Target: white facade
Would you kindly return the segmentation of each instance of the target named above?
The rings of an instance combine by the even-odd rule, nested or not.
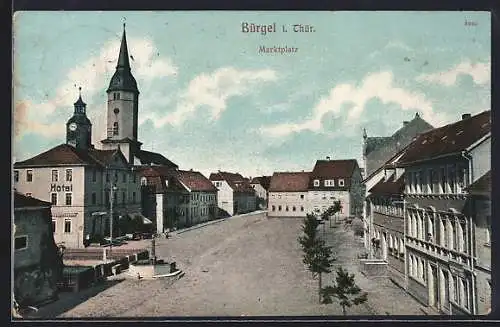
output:
[[[217,203],[219,210],[218,216],[224,216],[227,212],[231,217],[234,213],[234,197],[233,190],[225,180],[219,181],[212,181],[212,184],[218,189],[217,196]]]
[[[470,148],[469,152],[472,158],[472,179],[472,183],[491,170],[491,134],[489,134],[472,146]]]
[[[83,247],[83,242],[85,235],[103,235],[109,223],[109,216],[100,217],[92,216],[93,212],[108,212],[108,207],[109,193],[104,191],[106,187],[106,173],[103,169],[80,165],[81,166],[55,166],[49,167],[15,168],[14,186],[18,192],[52,203],[52,217],[55,228],[54,237],[56,243],[64,243],[66,247],[75,248]],[[114,212],[119,215],[134,212],[139,213],[141,197],[139,178],[134,179],[131,171],[118,166],[117,169],[109,169],[110,181],[114,182],[117,188],[115,192],[116,202],[114,206]],[[32,177],[31,181],[27,181],[29,173]]]
[[[215,209],[217,205],[217,194],[214,192],[193,191],[189,193],[189,201],[180,205],[181,210],[184,214],[186,226],[190,226],[211,220],[211,214],[210,209],[212,209],[215,214]]]
[[[345,217],[349,216],[350,210],[351,200],[351,196],[349,191],[335,191],[313,190],[309,190],[307,197],[308,199],[308,212],[318,214],[320,214],[325,211],[331,206],[333,205],[335,201],[340,201],[341,206],[341,210],[338,214],[339,217]]]
[[[303,191],[301,192],[269,192],[268,205],[268,217],[306,217],[306,214],[310,212],[308,208],[308,191]]]

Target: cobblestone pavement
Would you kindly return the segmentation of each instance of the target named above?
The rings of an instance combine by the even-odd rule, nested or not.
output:
[[[302,255],[297,239],[301,229],[302,219],[290,218],[266,218],[264,213],[239,217],[235,217],[216,224],[212,224],[157,241],[157,256],[168,261],[177,261],[177,267],[185,272],[185,276],[174,283],[161,281],[141,281],[127,280],[110,287],[64,313],[59,317],[111,317],[185,316],[302,315],[342,315],[339,305],[321,305],[317,303],[317,281],[312,279],[302,262]],[[350,314],[370,314],[366,307],[360,306],[351,309]]]
[[[423,306],[417,301],[403,290],[392,282],[387,278],[368,278],[359,272],[359,264],[358,254],[364,253],[363,246],[363,238],[359,236],[355,236],[353,230],[357,224],[362,224],[360,220],[355,220],[352,226],[345,228],[343,224],[336,225],[331,224],[337,228],[331,228],[329,224],[320,227],[319,231],[321,236],[325,237],[328,245],[332,246],[332,249],[337,259],[331,273],[326,276],[323,280],[325,286],[335,279],[335,270],[337,266],[341,266],[350,272],[355,274],[355,280],[357,284],[363,291],[368,293],[368,300],[364,306],[374,315],[424,315]],[[426,307],[425,311],[430,311]]]

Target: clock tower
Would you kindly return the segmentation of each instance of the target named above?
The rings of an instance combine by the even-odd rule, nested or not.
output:
[[[86,115],[86,105],[83,101],[81,95],[81,86],[79,89],[79,96],[78,100],[74,104],[74,113],[72,117],[67,121],[66,126],[66,143],[77,148],[84,149],[92,148],[91,139],[91,133],[92,125],[90,121]]]
[[[107,135],[106,139],[101,141],[103,149],[115,149],[119,148],[127,159],[129,163],[133,162],[134,154],[140,150],[141,143],[138,140],[138,100],[139,92],[137,87],[137,83],[131,72],[126,38],[125,25],[124,23],[122,37],[116,69],[111,79],[107,92]]]

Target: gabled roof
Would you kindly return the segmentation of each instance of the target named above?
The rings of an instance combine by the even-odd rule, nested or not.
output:
[[[14,208],[16,209],[31,208],[39,207],[37,208],[44,208],[51,207],[51,203],[50,202],[46,202],[36,198],[26,196],[16,191],[14,193]]]
[[[381,180],[369,190],[370,193],[378,195],[399,195],[403,194],[404,188],[404,177],[402,174],[396,181],[396,175],[394,172],[387,180],[383,179]]]
[[[258,176],[260,177],[256,177],[252,178],[251,182],[249,183],[254,184],[259,184],[266,190],[268,190],[270,185],[271,180],[271,176]]]
[[[15,168],[32,167],[42,167],[62,165],[96,165],[100,166],[102,165],[95,157],[90,154],[90,151],[76,148],[67,144],[61,144],[26,160],[18,162],[14,164]],[[98,151],[97,149],[92,151]]]
[[[159,165],[166,166],[174,168],[178,168],[178,165],[169,160],[162,155],[158,153],[142,150],[141,150],[134,154],[139,160],[140,160],[142,165]]]
[[[473,195],[478,194],[483,194],[490,195],[491,191],[491,170],[490,170],[466,188],[466,191]]]
[[[408,146],[406,147],[405,147],[394,155],[388,160],[384,164],[374,171],[368,176],[363,179],[363,183],[365,183],[374,176],[384,169],[389,167],[393,167],[397,166],[396,158],[397,159],[404,154],[404,153]]]
[[[177,170],[177,176],[181,182],[185,185],[192,191],[211,191],[209,192],[217,191],[217,189],[204,175],[199,172],[190,170],[191,171]]]
[[[251,186],[249,180],[238,173],[234,173],[220,171],[216,173],[211,173],[209,179],[211,181],[226,181],[233,190],[234,192],[245,193],[255,193],[255,190]]]
[[[354,174],[355,169],[358,165],[356,159],[348,159],[346,160],[317,160],[317,161],[313,170],[311,173],[311,178],[323,179],[334,178],[349,178]]]
[[[275,172],[271,178],[269,189],[269,192],[304,192],[308,190],[309,182],[310,172]]]
[[[141,176],[146,178],[148,185],[153,187],[156,193],[175,192],[187,192],[188,190],[180,183],[178,179],[176,170],[168,167],[156,166],[146,166],[138,168],[138,170]],[[168,182],[168,188],[167,185],[167,180]]]
[[[449,155],[463,151],[486,135],[491,132],[491,111],[488,110],[471,117],[444,126],[419,135],[408,147],[404,155],[400,158],[399,163],[404,164],[426,160],[428,160],[445,155]]]

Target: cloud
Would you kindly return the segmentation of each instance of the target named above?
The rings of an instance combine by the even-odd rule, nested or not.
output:
[[[400,49],[408,51],[413,51],[413,49],[407,45],[401,42],[397,41],[391,41],[383,48],[390,49],[388,48],[393,48]]]
[[[210,111],[211,120],[217,120],[223,111],[227,109],[227,101],[230,97],[246,95],[252,92],[262,83],[276,80],[277,77],[275,71],[267,69],[261,70],[241,70],[231,67],[224,67],[218,69],[211,74],[202,74],[197,76],[191,80],[186,90],[180,94],[175,110],[162,117],[154,114],[144,115],[144,119],[151,119],[154,123],[155,127],[158,128],[168,123],[172,125],[179,126],[185,121],[194,116],[196,111],[205,105]]]
[[[38,133],[48,137],[64,135],[64,120],[68,118],[66,114],[68,109],[75,101],[78,95],[77,87],[81,86],[84,101],[104,90],[109,82],[112,73],[115,69],[121,40],[116,39],[106,43],[98,53],[69,71],[57,89],[54,96],[47,101],[39,103],[30,102],[23,99],[18,99],[20,107],[16,106],[15,119],[17,128],[15,134],[19,137],[28,132]],[[149,39],[130,38],[128,42],[129,52],[135,59],[131,61],[132,71],[138,80],[149,80],[166,76],[176,75],[178,70],[168,58],[160,58],[159,53],[153,43]],[[58,119],[48,122],[46,117],[55,113],[64,109],[64,115],[58,115]],[[105,107],[101,107],[102,114],[98,116],[105,120]],[[96,107],[89,103],[88,108]],[[59,127],[54,130],[55,125]]]
[[[422,74],[416,77],[416,80],[420,82],[425,81],[431,83],[441,84],[445,86],[451,86],[455,84],[459,75],[470,75],[475,83],[479,85],[484,85],[490,82],[491,74],[491,62],[489,59],[487,62],[481,63],[477,63],[473,64],[469,61],[465,61],[457,65],[449,70],[435,73],[427,74]]]
[[[326,97],[321,98],[312,111],[311,115],[303,121],[298,123],[285,123],[269,126],[265,126],[260,129],[262,134],[274,137],[282,137],[290,134],[308,130],[315,132],[324,132],[322,129],[322,120],[326,114],[332,113],[335,118],[345,116],[345,120],[352,130],[359,122],[359,120],[365,109],[366,103],[371,99],[376,98],[385,104],[394,103],[398,104],[402,110],[409,110],[420,109],[423,118],[432,124],[441,124],[444,120],[444,116],[434,113],[431,102],[427,100],[423,94],[409,91],[393,86],[393,73],[385,71],[367,75],[362,82],[360,86],[346,83],[335,86]]]

